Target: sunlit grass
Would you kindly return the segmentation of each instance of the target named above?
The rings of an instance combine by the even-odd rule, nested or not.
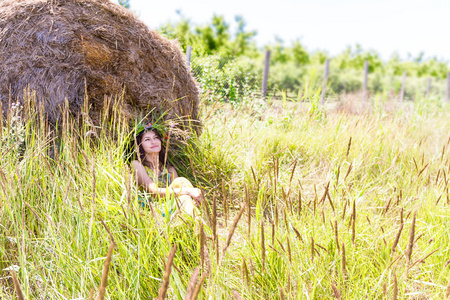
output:
[[[183,299],[194,267],[201,266],[201,273],[208,272],[199,298],[229,299],[235,290],[245,299],[278,299],[283,294],[286,299],[321,299],[339,296],[343,299],[379,299],[393,297],[395,274],[399,298],[443,298],[450,274],[446,262],[449,258],[449,206],[448,181],[450,165],[448,150],[450,140],[448,106],[432,100],[420,100],[414,104],[406,104],[398,110],[386,109],[387,103],[376,103],[376,109],[360,114],[339,113],[303,103],[293,103],[285,100],[281,106],[274,102],[270,106],[243,104],[232,109],[219,106],[206,115],[202,136],[193,139],[171,158],[181,174],[206,191],[210,211],[216,198],[218,249],[213,242],[213,233],[208,230],[205,259],[200,254],[200,236],[197,229],[189,224],[175,227],[157,223],[149,210],[138,206],[135,184],[122,158],[122,151],[127,132],[124,120],[104,124],[104,128],[92,128],[86,120],[81,131],[74,130],[69,117],[61,124],[59,138],[47,134],[38,115],[17,123],[11,117],[3,122],[0,167],[1,234],[0,239],[1,297],[10,298],[14,291],[8,268],[15,268],[25,297],[41,299],[87,299],[92,288],[97,293],[108,248],[113,238],[116,243],[109,272],[106,298],[111,299],[146,299],[156,297],[161,284],[168,253],[174,244],[178,245],[168,293],[169,298]],[[228,249],[220,262],[228,231],[241,203],[247,205]],[[414,236],[410,236],[413,213],[417,212]],[[392,246],[403,221],[403,228],[394,252]],[[106,129],[114,126],[118,138],[111,138]],[[407,249],[411,239],[413,244],[411,258],[408,263]],[[216,219],[209,213],[204,213],[204,220]]]

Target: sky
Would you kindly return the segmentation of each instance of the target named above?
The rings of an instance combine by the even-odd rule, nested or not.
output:
[[[433,56],[450,62],[450,0],[341,0],[337,1],[325,0],[278,0],[274,1],[234,0],[219,1],[209,0],[168,0],[162,1],[140,0],[130,0],[131,9],[151,28],[155,29],[169,21],[175,22],[180,20],[179,11],[194,24],[206,24],[214,14],[222,15],[229,24],[235,24],[235,16],[242,16],[247,24],[246,29],[258,31],[255,40],[259,47],[274,41],[277,35],[287,45],[298,39],[308,51],[323,50],[335,56],[349,46],[355,47],[359,43],[364,50],[376,50],[384,60],[389,59],[395,51],[404,59],[414,58],[424,51],[426,59]]]

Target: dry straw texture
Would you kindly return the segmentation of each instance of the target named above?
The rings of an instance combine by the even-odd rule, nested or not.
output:
[[[168,40],[149,28],[128,10],[107,0],[6,0],[0,3],[0,99],[4,108],[8,106],[9,98],[23,100],[25,90],[34,92],[37,100],[46,103],[45,107],[50,124],[54,124],[61,119],[61,109],[67,99],[71,113],[77,116],[82,108],[86,91],[89,100],[90,114],[94,124],[100,124],[100,112],[104,106],[105,96],[118,100],[123,93],[123,112],[132,118],[144,114],[153,108],[157,113],[167,112],[167,118],[182,117],[197,120],[199,88],[185,63],[185,59],[177,42]]]

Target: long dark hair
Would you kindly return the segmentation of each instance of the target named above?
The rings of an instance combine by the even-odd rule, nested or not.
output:
[[[162,143],[163,139],[159,133],[156,129],[148,129],[150,130],[145,130],[139,133],[136,137],[136,145],[138,145],[138,151],[135,155],[135,160],[137,160],[146,166],[152,168],[152,167],[145,159],[145,152],[142,146],[142,138],[145,133],[151,131],[155,133],[157,137],[161,140],[161,149],[159,153],[159,164],[161,164],[157,167],[162,171],[166,165],[166,153]]]

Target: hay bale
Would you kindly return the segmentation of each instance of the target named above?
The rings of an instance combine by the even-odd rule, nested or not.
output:
[[[100,116],[105,100],[105,95],[113,98],[123,93],[123,111],[132,116],[144,115],[153,108],[158,113],[168,112],[165,118],[184,117],[197,121],[199,88],[186,64],[178,43],[167,39],[150,29],[131,12],[123,7],[106,0],[0,0],[0,98],[3,108],[7,107],[10,97],[23,101],[24,91],[28,88],[35,92],[37,101],[45,103],[46,114],[50,124],[54,124],[61,119],[61,110],[67,98],[70,112],[76,116],[81,111],[86,91],[89,101],[90,109],[89,114],[94,124],[100,125]]]

